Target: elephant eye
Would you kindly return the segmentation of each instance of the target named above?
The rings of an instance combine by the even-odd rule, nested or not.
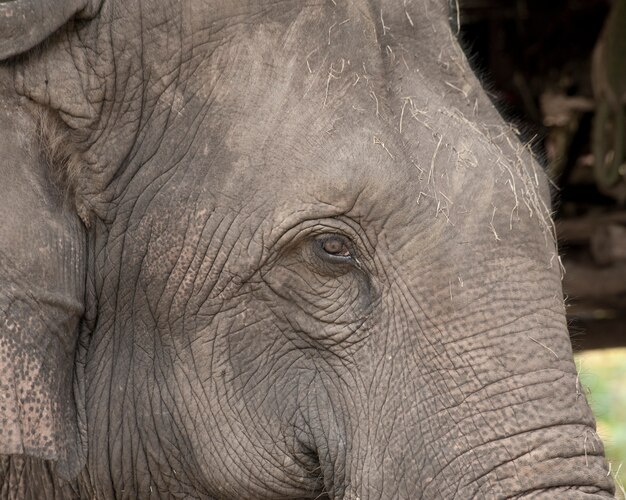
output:
[[[335,258],[348,259],[352,258],[351,244],[345,237],[338,235],[330,235],[319,239],[318,242],[320,248],[326,256],[329,256]]]

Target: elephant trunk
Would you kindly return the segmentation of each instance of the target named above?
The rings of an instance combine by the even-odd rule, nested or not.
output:
[[[523,497],[541,494],[548,498],[584,498],[613,497],[612,479],[607,476],[601,444],[592,427],[581,424],[548,425],[546,429],[541,428],[466,448],[462,443],[464,431],[450,429],[450,433],[459,436],[456,444],[444,443],[439,444],[416,438],[401,431],[392,431],[390,436],[384,436],[384,429],[375,430],[361,440],[355,439],[354,461],[350,468],[350,480],[336,488],[331,498],[342,498],[347,500],[436,498],[486,498]],[[421,443],[424,452],[433,451],[427,462],[418,447]],[[395,418],[395,425],[401,425],[402,415]]]
[[[333,419],[332,431],[324,427],[325,442],[316,439],[321,468],[330,498],[358,500],[392,498],[499,498],[532,495],[548,498],[583,498],[612,497],[614,487],[603,456],[603,446],[595,431],[594,419],[579,385],[567,335],[555,344],[553,332],[533,333],[519,329],[514,343],[504,332],[488,337],[488,342],[470,349],[449,345],[456,356],[440,355],[431,367],[414,360],[430,359],[423,353],[399,352],[385,356],[366,378],[351,389],[350,397],[329,406],[341,409],[340,415],[350,415],[347,421]],[[498,352],[497,364],[492,360]],[[494,350],[489,354],[488,343]]]
[[[581,425],[568,425],[561,428],[558,436],[533,449],[520,451],[520,441],[545,440],[544,432],[539,430],[498,442],[486,444],[453,456],[444,452],[445,445],[441,446],[441,455],[447,457],[431,464],[425,464],[409,453],[392,456],[393,451],[383,443],[371,444],[365,453],[352,468],[351,479],[346,488],[330,497],[351,500],[437,498],[463,499],[470,498],[537,498],[564,499],[613,497],[613,488],[611,480],[606,473],[599,440],[592,438],[593,430]],[[458,470],[463,470],[463,475],[458,475]],[[439,469],[434,474],[429,471]]]

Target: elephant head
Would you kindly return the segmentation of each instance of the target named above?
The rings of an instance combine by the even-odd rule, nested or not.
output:
[[[34,496],[32,484],[59,494],[97,498],[176,497],[230,499],[518,498],[593,498],[610,496],[613,490],[592,414],[579,387],[566,326],[546,177],[514,132],[499,116],[474,77],[448,23],[447,2],[440,0],[318,1],[127,0],[69,1],[48,16],[43,0],[0,2],[1,37],[2,150],[0,336],[0,437],[5,491]]]

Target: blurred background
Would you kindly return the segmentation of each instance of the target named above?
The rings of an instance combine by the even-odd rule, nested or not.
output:
[[[596,415],[599,433],[604,440],[611,467],[623,496],[626,482],[626,313],[626,0],[449,0],[451,7],[451,25],[456,29],[473,66],[502,114],[520,129],[523,140],[530,142],[535,153],[543,162],[554,185],[555,215],[561,253],[565,270],[564,289],[567,299],[570,330],[582,387]]]

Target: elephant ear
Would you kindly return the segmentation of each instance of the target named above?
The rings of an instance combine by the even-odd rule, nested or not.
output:
[[[42,0],[0,0],[0,60],[8,58],[26,51],[38,44],[76,15],[82,18],[89,18],[97,13],[101,0],[64,0],[60,1]]]
[[[0,455],[20,455],[48,461],[46,467],[52,466],[61,477],[69,478],[77,474],[84,460],[79,438],[73,382],[79,323],[83,315],[86,273],[86,232],[76,213],[65,200],[63,191],[52,181],[48,162],[42,152],[42,141],[38,137],[38,120],[32,112],[34,105],[14,92],[9,69],[0,68],[0,193],[0,347]]]

